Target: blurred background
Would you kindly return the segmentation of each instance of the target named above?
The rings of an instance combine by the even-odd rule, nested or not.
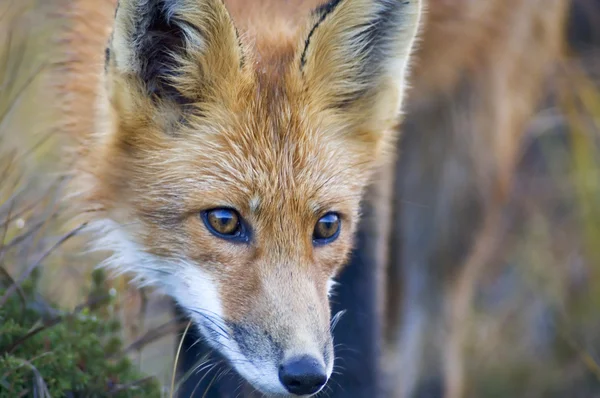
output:
[[[468,397],[600,397],[600,0],[574,0],[565,37],[569,50],[548,84],[547,95],[531,119],[520,143],[521,152],[508,207],[503,213],[505,229],[494,245],[494,260],[477,280],[473,308],[469,316],[465,371]],[[36,276],[35,301],[67,312],[80,311],[98,286],[94,284],[93,269],[104,258],[101,253],[90,254],[83,251],[85,239],[77,234],[78,225],[63,212],[69,203],[59,199],[69,165],[61,163],[61,145],[65,144],[60,132],[53,128],[60,116],[55,93],[50,89],[53,69],[61,64],[59,32],[71,22],[58,12],[69,0],[0,0],[0,282],[0,308],[7,303],[11,285]],[[140,372],[156,376],[164,391],[170,390],[178,336],[168,303],[149,291],[140,291],[128,286],[126,276],[102,281],[102,287],[112,297],[105,316],[120,321],[118,356],[128,357]],[[0,365],[0,396],[16,396],[7,381]]]

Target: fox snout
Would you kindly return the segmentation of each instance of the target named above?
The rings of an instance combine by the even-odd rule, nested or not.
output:
[[[326,286],[299,272],[288,269],[284,272],[273,272],[270,277],[263,276],[265,282],[258,288],[248,291],[233,304],[220,301],[219,305],[212,307],[217,311],[191,310],[194,320],[209,343],[229,360],[232,367],[254,387],[264,393],[275,396],[310,396],[322,390],[332,373],[334,365],[333,344],[330,325],[329,305]],[[228,285],[216,283],[215,287],[219,297],[228,297]]]
[[[328,333],[323,336],[309,341],[297,339],[285,339],[288,341],[279,341],[275,338],[268,331],[255,327],[237,325],[231,328],[233,331],[232,340],[239,349],[239,354],[244,357],[246,362],[231,361],[234,366],[249,382],[262,391],[278,395],[287,395],[308,396],[318,393],[326,384],[333,368],[332,341]],[[256,368],[259,378],[249,377],[248,373],[253,373],[252,367]],[[325,340],[324,344],[319,340]]]

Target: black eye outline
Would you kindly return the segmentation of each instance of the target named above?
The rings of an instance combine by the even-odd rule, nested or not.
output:
[[[220,239],[238,243],[248,243],[250,240],[250,231],[241,215],[235,209],[224,207],[218,207],[205,210],[200,213],[200,216],[207,230]],[[224,234],[214,229],[209,220],[209,214],[216,211],[226,211],[235,214],[238,220],[238,228],[231,234]]]
[[[342,218],[340,214],[336,212],[328,212],[319,218],[319,219],[315,225],[313,232],[313,244],[316,246],[321,246],[329,244],[335,241],[339,236],[341,232],[342,226]],[[318,224],[325,218],[331,216],[335,216],[337,219],[338,227],[335,233],[330,237],[322,238],[316,237],[316,232]]]

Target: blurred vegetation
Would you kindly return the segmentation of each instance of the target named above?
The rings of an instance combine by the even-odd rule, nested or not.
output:
[[[60,146],[64,141],[59,131],[52,127],[59,116],[49,85],[50,69],[56,65],[57,32],[65,25],[55,10],[65,1],[11,0],[0,2],[0,397],[15,397],[162,396],[162,386],[170,382],[173,365],[173,321],[165,318],[167,306],[153,305],[150,298],[128,286],[124,278],[106,280],[94,268],[103,259],[101,254],[85,254],[85,238],[79,234],[80,226],[64,212],[68,204],[60,198],[68,177],[60,161]],[[147,328],[141,322],[146,306],[152,315],[143,320]]]
[[[38,396],[42,397],[63,396],[89,397],[96,396],[135,397],[160,397],[160,387],[155,379],[148,377],[143,378],[127,358],[120,357],[122,343],[119,335],[120,323],[115,320],[111,310],[114,297],[107,288],[101,270],[94,274],[92,292],[86,303],[72,312],[62,312],[37,297],[36,285],[39,280],[39,272],[35,271],[18,289],[18,294],[9,292],[15,281],[8,281],[7,287],[0,286],[0,397]]]
[[[84,239],[75,233],[78,227],[61,212],[66,204],[57,199],[65,180],[58,163],[60,136],[48,128],[58,114],[47,91],[47,69],[52,66],[56,32],[65,23],[51,11],[67,0],[0,0],[0,282],[0,397],[24,388],[51,391],[87,388],[112,389],[128,385],[139,390],[123,391],[124,396],[152,396],[156,391],[153,383],[144,379],[141,373],[155,374],[162,385],[170,386],[176,337],[168,305],[145,292],[130,288],[124,278],[94,281],[92,269],[103,258],[99,255],[80,255]],[[469,325],[469,397],[600,397],[600,79],[600,33],[600,23],[590,23],[588,39],[578,45],[548,83],[549,96],[532,121],[525,140],[510,203],[505,212],[506,231],[495,244],[495,264],[490,264],[479,284],[475,307]],[[135,369],[105,358],[116,351],[130,358]],[[45,328],[6,355],[7,348],[39,326]],[[93,301],[111,290],[117,294],[107,304]],[[600,8],[585,8],[583,17],[600,16]],[[82,360],[94,376],[77,373]],[[113,345],[116,337],[122,339],[124,348]],[[119,320],[123,329],[110,327]]]
[[[549,97],[532,122],[525,141],[511,200],[505,214],[507,228],[503,237],[496,243],[496,263],[491,265],[480,284],[471,325],[470,392],[473,396],[492,397],[600,397],[600,189],[600,81],[593,75],[600,65],[595,59],[600,47],[591,47],[586,52],[570,53],[552,79]]]

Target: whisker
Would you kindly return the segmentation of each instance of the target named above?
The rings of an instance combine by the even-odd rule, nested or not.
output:
[[[215,363],[214,363],[206,373],[207,374],[203,375],[197,383],[195,387],[190,395],[190,397],[193,397],[195,393],[200,386],[201,384],[204,380],[210,373],[215,367],[219,365],[219,362]]]
[[[214,382],[218,379],[219,373],[218,371],[210,382],[205,391],[202,397],[202,398],[206,398],[206,396],[208,393]]]
[[[332,333],[342,317],[346,314],[347,311],[345,310],[341,310],[337,312],[333,317],[330,324],[330,332]]]

